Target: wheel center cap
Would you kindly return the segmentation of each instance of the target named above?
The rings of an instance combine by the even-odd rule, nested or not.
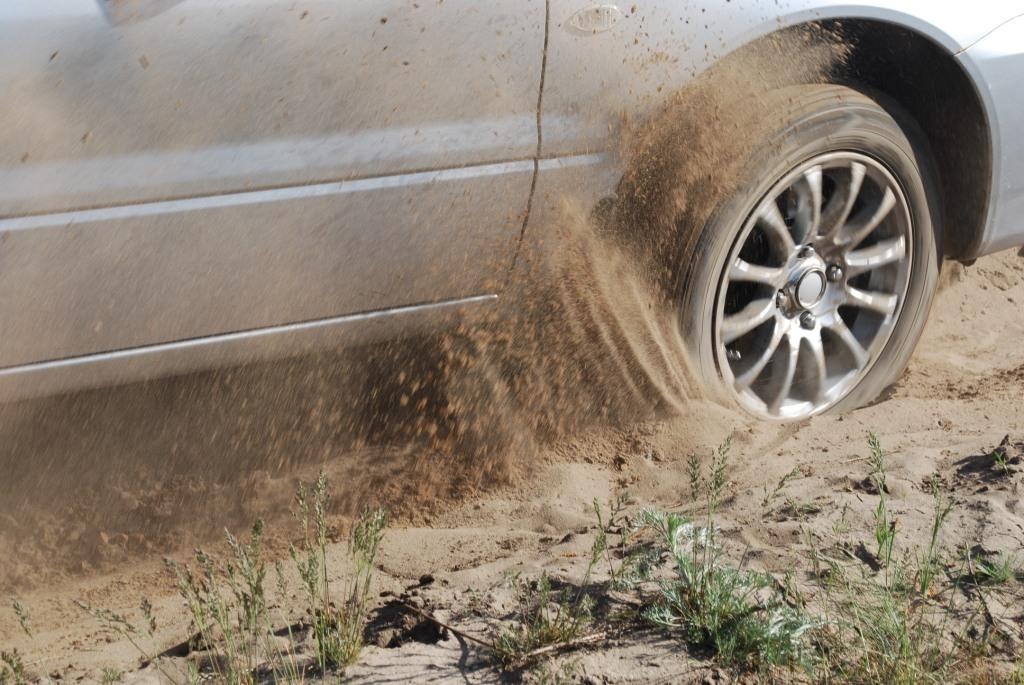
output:
[[[815,268],[804,273],[797,282],[794,292],[796,303],[801,309],[807,309],[818,303],[822,298],[825,292],[826,284],[826,277],[823,271]]]

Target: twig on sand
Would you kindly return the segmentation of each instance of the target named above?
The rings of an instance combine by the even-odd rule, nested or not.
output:
[[[528,661],[537,657],[572,649],[585,645],[601,641],[607,638],[607,633],[602,631],[573,639],[548,645],[529,651],[521,656],[520,661]],[[429,614],[404,602],[400,602],[403,608],[421,617],[458,636],[497,653],[499,650],[495,644],[461,631]]]
[[[404,602],[400,602],[405,609],[441,627],[458,636],[494,651],[497,651],[497,647],[492,643],[479,638],[459,630],[441,621],[432,615],[423,611]]]
[[[607,632],[601,631],[570,640],[556,643],[535,649],[523,655],[523,660],[529,660],[542,655],[564,651],[588,644],[601,641],[607,638]]]

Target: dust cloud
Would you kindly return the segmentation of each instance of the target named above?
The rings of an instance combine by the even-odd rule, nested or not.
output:
[[[558,200],[552,226],[530,226],[500,312],[489,322],[436,337],[401,340],[375,347],[0,406],[0,590],[24,588],[210,542],[226,527],[244,527],[257,517],[286,517],[296,480],[310,480],[324,467],[335,486],[334,514],[347,517],[364,505],[386,505],[400,521],[427,522],[450,502],[527,477],[540,460],[555,458],[597,426],[614,429],[681,414],[700,396],[681,334],[676,278],[691,254],[693,239],[730,188],[729,173],[760,138],[757,101],[784,84],[823,81],[844,59],[843,43],[836,33],[809,29],[787,32],[717,63],[646,122],[628,122],[618,148],[626,172],[615,196],[595,209],[580,206],[570,188]]]

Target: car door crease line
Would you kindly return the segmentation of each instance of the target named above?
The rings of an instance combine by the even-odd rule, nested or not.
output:
[[[494,302],[499,296],[490,292],[457,298],[427,301],[395,307],[368,310],[335,316],[310,319],[190,337],[98,351],[64,357],[57,357],[43,360],[0,366],[0,377],[21,373],[52,366],[77,364],[143,355],[166,350],[229,342],[273,335],[360,321],[384,320],[389,317],[416,312],[451,309]]]
[[[542,129],[542,117],[543,99],[549,47],[550,19],[550,0],[545,0],[544,33],[539,84],[536,108],[536,148],[534,158],[534,169],[528,196],[522,224],[505,285],[506,288],[515,271],[530,216],[539,173],[539,162],[541,155],[543,138]]]

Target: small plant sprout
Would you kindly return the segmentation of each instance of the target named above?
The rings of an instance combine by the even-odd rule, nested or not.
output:
[[[870,469],[869,476],[872,482],[879,491],[887,491],[886,480],[886,471],[885,454],[882,448],[878,436],[873,432],[869,432],[867,439],[869,450],[869,456],[868,461]]]
[[[301,549],[291,547],[291,555],[298,569],[302,583],[317,649],[317,657],[321,669],[344,667],[355,661],[362,647],[363,626],[368,606],[374,563],[387,523],[387,513],[382,509],[364,510],[353,526],[348,540],[348,550],[355,567],[354,575],[340,596],[342,603],[337,609],[333,603],[326,561],[328,542],[327,510],[330,502],[326,475],[322,471],[313,487],[300,486],[296,497],[297,509],[296,514],[302,534]]]
[[[588,591],[594,571],[603,557],[607,560],[611,586],[626,587],[632,579],[631,559],[627,559],[617,570],[610,555],[607,528],[625,506],[625,498],[621,497],[611,503],[609,521],[604,521],[599,503],[595,500],[592,505],[597,521],[597,530],[582,579],[574,592],[567,588],[557,593],[553,591],[550,579],[545,572],[536,582],[526,582],[517,574],[510,575],[508,581],[514,591],[518,605],[516,625],[502,629],[495,640],[495,650],[500,661],[507,667],[522,667],[533,662],[539,651],[558,648],[582,639],[598,638],[601,634],[585,635],[587,629],[592,623],[594,602]]]
[[[891,563],[898,522],[890,513],[887,502],[886,467],[885,458],[878,437],[871,431],[868,435],[868,443],[870,451],[869,460],[870,471],[869,478],[877,491],[879,499],[873,514],[874,518],[874,535],[877,547],[876,557],[885,569],[887,574]]]
[[[571,642],[580,638],[592,622],[593,601],[582,586],[574,593],[567,589],[557,593],[552,588],[550,579],[545,572],[537,581],[529,582],[516,575],[510,577],[510,583],[517,599],[516,625],[502,629],[498,634],[495,643],[496,654],[505,667],[522,667],[530,664],[537,650]]]
[[[973,574],[976,582],[980,584],[993,585],[1003,585],[1013,580],[1017,575],[1015,558],[1003,553],[992,559],[970,558],[971,554],[968,550],[969,562],[973,567]]]
[[[839,519],[834,522],[832,526],[833,533],[838,536],[843,536],[850,532],[851,526],[848,520],[849,507],[849,503],[844,502],[843,506],[841,510]]]
[[[31,626],[27,610],[18,598],[12,596],[12,606],[22,631],[27,637],[33,637]]]
[[[923,595],[927,595],[932,587],[932,583],[939,566],[938,536],[943,525],[952,508],[952,504],[942,493],[937,479],[933,476],[931,480],[931,488],[934,504],[931,532],[928,545],[924,552],[918,555],[917,590]]]
[[[1004,448],[1001,445],[991,452],[991,456],[995,465],[1002,473],[1005,476],[1009,475],[1010,471],[1009,464],[1006,452]]]
[[[164,671],[159,659],[154,660],[149,651],[143,647],[140,641],[141,635],[140,631],[123,615],[108,609],[94,607],[81,600],[75,600],[75,604],[87,614],[96,620],[107,629],[116,633],[129,642],[136,651],[147,661],[155,663],[164,676],[173,680],[171,676]]]
[[[23,658],[17,649],[9,651],[0,651],[0,685],[5,685],[10,682],[13,685],[27,685],[29,681]]]
[[[123,672],[114,668],[107,667],[102,669],[100,676],[100,681],[102,685],[112,685],[121,681],[123,677]]]
[[[767,509],[778,497],[789,482],[800,474],[800,467],[795,467],[790,471],[783,475],[770,492],[766,484],[764,490],[765,494],[761,504],[762,508]]]

